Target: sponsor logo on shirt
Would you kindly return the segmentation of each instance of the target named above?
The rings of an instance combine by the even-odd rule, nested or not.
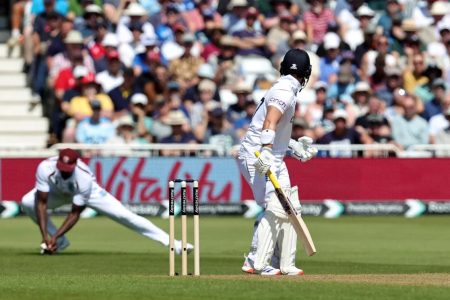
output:
[[[273,97],[269,99],[269,104],[273,103],[274,104],[278,105],[280,107],[284,110],[286,110],[286,106],[287,106],[285,102],[279,99]]]

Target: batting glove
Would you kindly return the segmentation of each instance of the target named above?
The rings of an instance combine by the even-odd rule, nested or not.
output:
[[[272,149],[265,147],[263,147],[260,155],[254,164],[257,173],[261,175],[266,175],[272,165],[274,165],[275,161],[275,157],[272,153]]]
[[[303,162],[305,162],[309,160],[314,157],[317,153],[318,152],[317,148],[316,148],[312,146],[313,140],[309,137],[305,136],[298,138],[298,141],[291,139],[289,143],[289,147],[292,151],[293,156],[299,160]]]

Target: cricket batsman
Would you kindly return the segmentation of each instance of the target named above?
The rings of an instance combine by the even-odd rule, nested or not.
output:
[[[67,148],[60,151],[59,156],[48,158],[40,163],[37,170],[35,187],[22,198],[22,208],[31,219],[38,224],[42,237],[41,254],[52,254],[66,249],[69,245],[69,240],[64,236],[77,222],[84,208],[89,207],[125,226],[151,239],[159,242],[165,246],[169,245],[169,235],[147,219],[137,215],[128,210],[115,198],[101,187],[100,187],[88,166],[79,159],[79,154],[75,150]],[[71,211],[61,226],[57,229],[48,216],[47,209],[51,209],[72,203]],[[175,252],[180,254],[182,249],[181,242],[175,241]],[[192,251],[193,246],[188,243],[188,252]]]
[[[283,160],[286,152],[290,149],[294,157],[303,162],[307,161],[316,155],[317,149],[312,146],[312,139],[306,136],[300,138],[296,141],[290,138],[295,111],[297,95],[306,85],[311,73],[311,66],[309,56],[304,50],[296,49],[291,49],[285,55],[281,63],[280,71],[281,76],[267,92],[259,104],[246,134],[242,141],[239,154],[239,163],[241,172],[251,187],[257,203],[265,209],[264,215],[256,221],[250,252],[246,258],[242,270],[247,273],[266,275],[303,275],[303,271],[295,266],[297,235],[275,193],[273,186],[265,175],[269,169],[276,175],[285,193],[290,199],[296,209],[300,210],[298,187],[291,187],[288,171]],[[257,150],[261,152],[259,158],[254,157]]]

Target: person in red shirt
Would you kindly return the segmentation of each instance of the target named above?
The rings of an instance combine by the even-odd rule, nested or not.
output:
[[[306,11],[304,15],[304,19],[306,27],[306,33],[309,41],[317,45],[318,45],[322,42],[323,38],[327,31],[328,24],[335,23],[335,19],[333,13],[329,8],[325,7],[325,0],[308,0],[311,6],[309,10]]]

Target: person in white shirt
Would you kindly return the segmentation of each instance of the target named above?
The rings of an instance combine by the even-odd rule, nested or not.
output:
[[[286,152],[290,148],[294,157],[302,161],[310,160],[317,152],[317,148],[312,147],[312,139],[305,136],[296,141],[291,139],[292,123],[294,118],[297,95],[306,85],[311,73],[311,66],[309,57],[306,51],[299,49],[291,49],[284,56],[280,69],[281,77],[266,93],[256,110],[240,148],[239,155],[239,164],[241,172],[251,186],[256,202],[266,210],[263,215],[256,223],[250,252],[245,261],[241,271],[248,273],[266,275],[302,275],[303,271],[295,267],[296,241],[296,233],[277,197],[271,182],[267,180],[266,174],[269,169],[276,175],[283,189],[298,211],[301,207],[298,198],[297,187],[291,187],[288,171],[283,160]],[[255,151],[261,151],[259,158],[255,157]]]
[[[24,212],[38,224],[42,237],[41,254],[51,254],[62,251],[69,246],[69,242],[65,235],[78,221],[81,213],[87,206],[125,226],[149,238],[159,242],[165,246],[169,245],[169,235],[147,219],[133,213],[127,209],[114,197],[102,188],[96,181],[95,177],[86,164],[81,161],[77,152],[69,147],[60,151],[59,156],[48,158],[40,163],[37,170],[35,187],[22,198],[22,205]],[[48,216],[47,209],[53,209],[66,204],[72,204],[71,211],[61,226],[57,229]],[[176,240],[175,245],[176,253],[181,253],[181,242]],[[193,246],[188,243],[188,251],[192,252]]]

